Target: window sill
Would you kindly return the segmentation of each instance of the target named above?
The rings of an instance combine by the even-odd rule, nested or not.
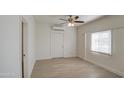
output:
[[[112,54],[100,52],[96,51],[90,50],[92,53],[96,53],[109,56],[112,56]]]

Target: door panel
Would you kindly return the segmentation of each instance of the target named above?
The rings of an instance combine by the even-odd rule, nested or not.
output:
[[[64,33],[56,32],[54,32],[53,35],[53,57],[55,58],[64,57]]]

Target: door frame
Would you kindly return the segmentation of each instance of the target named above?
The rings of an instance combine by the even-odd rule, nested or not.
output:
[[[55,33],[59,33],[63,34],[63,59],[64,57],[64,53],[65,47],[64,40],[65,34],[64,36],[64,31],[51,31],[51,58],[55,58],[54,55],[54,51],[53,42],[54,38],[53,40],[54,36]]]
[[[21,18],[21,77],[24,78],[28,77],[28,75],[27,71],[25,71],[25,67],[27,67],[26,70],[27,68],[28,70],[28,65],[25,65],[25,58],[24,57],[28,55],[23,53],[25,53],[24,48],[24,43],[27,42],[28,44],[28,38],[24,39],[24,37],[28,37],[27,35],[28,35],[28,25],[24,17],[22,15]],[[26,36],[24,35],[25,33],[24,31],[27,31],[26,34]],[[25,42],[23,41],[26,40]],[[28,48],[27,45],[26,47]],[[25,29],[26,29],[27,30],[25,30]],[[26,52],[27,54],[27,51]],[[27,74],[27,75],[26,76],[26,74]]]
[[[22,60],[21,64],[22,74],[22,78],[24,78],[24,55],[23,57],[24,51],[24,46],[23,48],[24,44],[24,41],[23,43],[24,39],[24,22],[22,21],[21,23],[22,29],[21,33],[22,31]]]

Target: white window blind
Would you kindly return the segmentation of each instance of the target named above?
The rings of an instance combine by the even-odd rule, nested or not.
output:
[[[107,31],[97,32],[91,34],[91,50],[97,52],[108,54],[111,54],[111,30]]]

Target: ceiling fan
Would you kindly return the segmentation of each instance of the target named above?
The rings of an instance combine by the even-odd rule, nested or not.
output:
[[[84,23],[84,21],[80,21],[76,20],[79,19],[79,16],[74,16],[70,15],[69,14],[68,19],[61,18],[58,20],[62,20],[66,22],[60,24],[68,24],[68,26],[74,26],[75,23]]]

